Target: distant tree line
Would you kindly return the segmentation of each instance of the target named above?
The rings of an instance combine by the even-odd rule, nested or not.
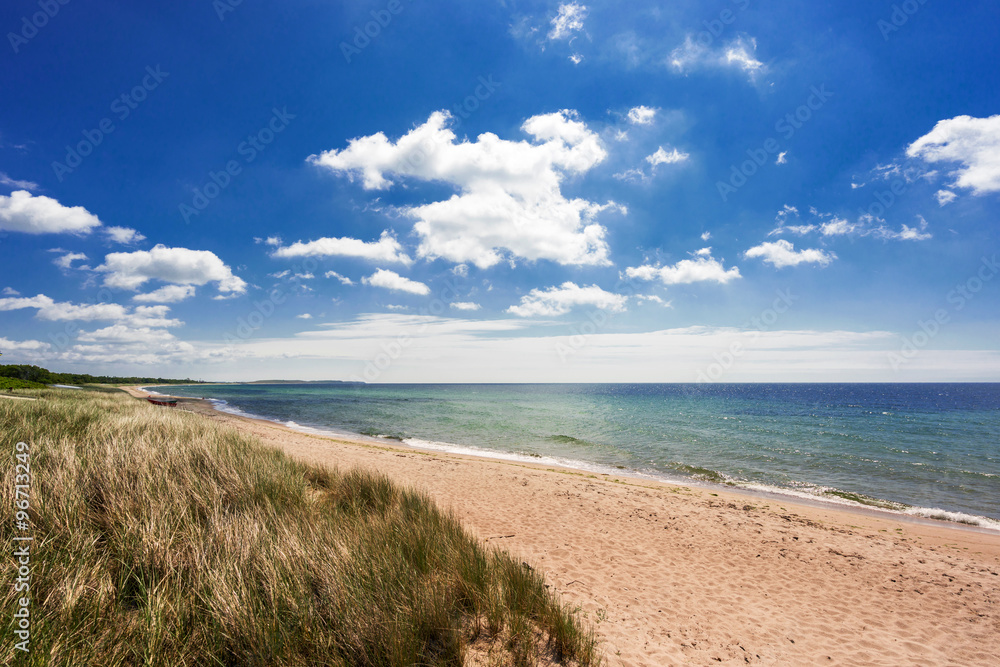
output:
[[[46,384],[65,384],[69,385],[92,384],[169,384],[192,383],[197,382],[190,379],[178,379],[139,377],[95,376],[87,374],[67,373],[58,373],[33,365],[15,365],[0,365],[0,377],[14,378],[31,382]]]

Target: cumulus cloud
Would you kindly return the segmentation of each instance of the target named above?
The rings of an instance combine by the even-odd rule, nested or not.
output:
[[[577,32],[582,30],[584,26],[583,22],[587,15],[588,9],[587,7],[574,2],[568,2],[559,6],[557,15],[551,21],[552,27],[548,34],[548,40],[556,40],[569,39]]]
[[[380,287],[387,289],[406,292],[418,295],[426,295],[430,293],[430,289],[427,285],[404,277],[390,270],[379,269],[371,276],[362,278],[362,284]]]
[[[640,125],[650,125],[654,120],[656,115],[657,109],[640,105],[629,110],[627,117],[630,123]]]
[[[481,309],[480,304],[473,302],[450,302],[450,307],[458,310],[467,311],[476,311]]]
[[[109,303],[79,305],[68,302],[57,302],[44,294],[40,294],[33,297],[17,297],[0,299],[0,311],[8,311],[26,309],[35,309],[37,318],[42,320],[55,321],[83,321],[124,319],[127,315],[127,309],[120,305]]]
[[[787,164],[787,150],[779,153],[774,163],[777,165]]]
[[[428,260],[440,257],[459,263],[469,262],[483,269],[503,261],[504,253],[530,260],[548,259],[566,265],[609,265],[606,229],[594,220],[604,210],[619,207],[611,201],[603,205],[582,199],[567,199],[560,190],[564,176],[584,173],[607,157],[599,138],[569,110],[530,117],[521,128],[534,142],[504,140],[491,133],[481,134],[475,142],[456,142],[456,135],[447,126],[451,117],[447,111],[434,112],[426,122],[392,143],[383,133],[352,139],[346,149],[329,151],[310,157],[310,162],[350,177],[360,177],[365,189],[385,189],[394,185],[388,176],[413,178],[449,184],[459,191],[446,200],[401,209],[402,213],[416,220],[414,230],[421,240],[417,253]]]
[[[203,251],[157,245],[152,250],[127,253],[113,253],[106,256],[103,264],[96,267],[96,271],[106,273],[103,284],[109,287],[135,290],[151,279],[178,285],[204,285],[211,282],[216,283],[220,294],[243,294],[248,284],[233,274],[229,266],[225,265],[222,260],[210,251]]]
[[[976,118],[965,115],[939,121],[932,130],[909,145],[906,152],[908,156],[922,159],[928,163],[955,162],[963,165],[951,174],[955,179],[953,187],[971,189],[976,196],[1000,191],[1000,114],[986,118]]]
[[[89,234],[93,229],[103,225],[100,220],[81,206],[70,207],[64,206],[54,199],[43,196],[35,196],[26,190],[18,190],[7,196],[0,195],[0,231],[22,232],[32,234],[57,233],[71,233],[81,235]]]
[[[412,261],[396,238],[387,230],[382,232],[378,241],[366,242],[348,237],[336,238],[322,238],[308,242],[297,242],[285,247],[278,247],[271,256],[282,258],[306,256],[333,256],[354,257],[373,261],[399,263],[410,266]],[[266,241],[269,245],[273,245],[270,238]]]
[[[164,327],[179,326],[183,323],[178,320],[166,318],[170,308],[166,306],[138,306],[131,310],[118,304],[110,303],[86,304],[74,304],[70,302],[58,302],[42,293],[33,297],[13,298],[0,298],[0,311],[7,311],[27,309],[35,309],[37,319],[49,321],[96,321],[101,320],[118,321],[132,326],[147,327]]]
[[[14,351],[18,351],[37,352],[50,349],[51,345],[45,342],[34,340],[19,341],[8,339],[4,337],[0,337],[0,348],[9,352]]]
[[[146,239],[145,236],[133,229],[119,226],[104,227],[103,232],[113,241],[122,244],[132,244]]]
[[[695,69],[709,67],[735,67],[743,71],[752,80],[766,69],[763,63],[756,58],[757,44],[755,38],[740,37],[719,49],[713,49],[696,41],[693,36],[688,34],[683,44],[674,49],[669,56],[668,62],[677,72],[686,73]]]
[[[79,260],[84,260],[88,259],[87,255],[82,253],[74,253],[70,252],[63,255],[54,260],[53,263],[64,269],[70,269],[72,266],[72,262]]]
[[[664,285],[685,284],[700,282],[715,282],[721,284],[726,284],[731,281],[742,277],[738,268],[734,266],[727,270],[722,262],[712,257],[710,248],[702,248],[690,259],[681,260],[675,264],[665,266],[643,265],[636,267],[628,267],[624,273],[629,279],[648,280],[660,280]]]
[[[308,320],[313,318],[312,314],[306,313],[302,313],[304,314],[297,315],[296,318],[301,319]]]
[[[553,286],[543,290],[537,288],[521,298],[520,304],[509,307],[506,312],[522,317],[562,315],[570,311],[573,307],[586,305],[614,312],[624,312],[628,297],[606,291],[595,285],[581,286],[568,281],[557,287]]]
[[[173,303],[181,301],[194,296],[196,292],[196,288],[192,285],[166,285],[158,289],[148,293],[136,295],[132,297],[132,301],[147,303]]]
[[[659,147],[657,151],[645,158],[654,168],[658,165],[663,164],[672,164],[686,161],[689,157],[688,153],[681,152],[676,148],[672,148],[670,152],[665,151],[663,147]]]
[[[940,190],[936,192],[935,196],[940,206],[942,207],[953,202],[958,197],[954,192],[947,190]]]
[[[774,242],[766,242],[747,250],[743,255],[748,258],[761,258],[765,263],[769,263],[778,268],[798,265],[804,263],[814,263],[825,266],[831,263],[837,257],[834,253],[816,249],[806,249],[795,251],[793,244],[785,240],[779,240]]]

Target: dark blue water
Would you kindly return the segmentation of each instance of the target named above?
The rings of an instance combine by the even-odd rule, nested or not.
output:
[[[396,438],[415,446],[494,453],[612,472],[625,471],[670,479],[685,478],[806,495],[836,502],[858,501],[897,510],[1000,527],[976,517],[1000,518],[1000,384],[742,384],[372,385],[332,384],[282,385],[214,385],[160,388],[167,393],[220,399],[245,413],[322,430]]]

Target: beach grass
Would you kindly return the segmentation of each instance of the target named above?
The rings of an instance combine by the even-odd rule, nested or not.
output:
[[[15,650],[13,611],[20,595],[11,584],[18,577],[16,558],[2,559],[5,640],[0,651],[2,664],[73,665],[458,665],[486,645],[492,664],[529,665],[544,659],[583,665],[600,664],[593,631],[548,592],[541,573],[502,551],[485,548],[424,495],[402,488],[377,473],[359,470],[339,471],[298,462],[250,437],[189,412],[152,406],[124,395],[50,389],[18,392],[41,401],[0,401],[0,443],[9,462],[2,470],[3,507],[14,507],[16,442],[29,443],[31,473],[30,529],[21,532],[9,518],[0,522],[0,538],[8,555],[16,548],[15,535],[31,534],[30,654]]]

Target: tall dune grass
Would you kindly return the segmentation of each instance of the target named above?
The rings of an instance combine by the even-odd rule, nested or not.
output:
[[[423,495],[397,487],[382,475],[359,471],[342,472],[299,463],[245,435],[183,411],[157,408],[121,395],[52,390],[21,391],[39,401],[0,401],[3,508],[13,507],[15,443],[30,443],[32,472],[31,653],[26,656],[13,648],[16,564],[9,556],[2,560],[4,642],[0,654],[2,664],[228,666],[281,665],[462,665],[471,642],[492,644],[501,664],[532,664],[543,658],[584,665],[598,664],[593,633],[547,592],[541,575],[502,552],[483,548]],[[0,538],[8,555],[14,549],[12,517],[0,519]]]

